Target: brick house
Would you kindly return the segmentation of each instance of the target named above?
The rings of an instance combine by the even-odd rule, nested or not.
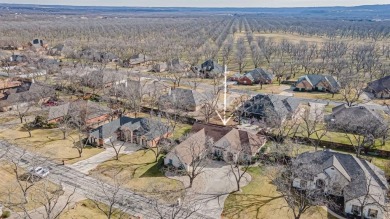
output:
[[[319,91],[335,93],[339,91],[340,87],[339,83],[338,82],[333,76],[327,75],[322,75],[308,74],[310,75],[305,75],[299,78],[295,85],[294,90],[295,91]]]
[[[124,141],[129,143],[136,144],[147,147],[155,147],[161,139],[169,137],[171,133],[170,132],[169,127],[160,122],[149,119],[143,118],[137,118],[121,117],[90,131],[88,138],[89,143],[95,145],[102,146],[105,144],[110,143],[110,141]]]
[[[195,156],[206,156],[206,154],[201,154],[206,151],[211,155],[218,157],[225,161],[239,161],[243,162],[248,161],[259,152],[266,142],[266,137],[261,135],[229,127],[216,125],[195,123],[191,131],[192,135],[178,145],[170,152],[166,156],[164,160],[164,165],[172,165],[178,168],[182,167],[188,171],[191,169],[191,163]],[[212,147],[207,150],[204,148],[210,146]]]

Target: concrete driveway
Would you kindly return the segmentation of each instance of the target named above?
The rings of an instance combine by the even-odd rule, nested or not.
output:
[[[113,147],[108,147],[106,150],[96,155],[84,160],[75,163],[68,166],[74,169],[83,173],[88,174],[89,172],[90,171],[94,169],[100,164],[115,157],[116,153]],[[122,146],[123,142],[115,142],[114,145],[116,148],[116,150],[121,149],[119,153],[122,154],[130,154],[140,149],[140,147],[136,145],[132,144],[126,143]]]
[[[235,179],[230,166],[223,162],[211,161],[209,165],[204,169],[204,172],[199,175],[194,181],[192,188],[188,189],[187,193],[187,197],[191,200],[190,203],[197,203],[200,210],[197,212],[213,218],[221,218],[221,214],[223,210],[225,200],[231,192],[235,191],[237,186]],[[189,184],[188,176],[171,176],[167,174],[168,177],[182,181],[187,188]],[[251,179],[250,175],[246,173],[240,183],[241,188],[249,183]]]

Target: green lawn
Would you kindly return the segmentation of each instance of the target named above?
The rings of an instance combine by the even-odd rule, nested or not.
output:
[[[276,191],[276,187],[270,182],[269,178],[263,175],[260,167],[251,167],[248,172],[252,177],[252,181],[239,192],[235,193],[229,195],[225,202],[222,218],[257,218],[261,219],[263,218],[272,219],[293,218],[292,213],[284,206],[287,206],[282,196]],[[326,211],[319,207],[308,209],[308,211],[302,216],[302,219],[315,219],[334,218],[327,215]]]
[[[192,128],[192,126],[188,124],[178,124],[172,136],[173,139],[177,139],[189,132]]]

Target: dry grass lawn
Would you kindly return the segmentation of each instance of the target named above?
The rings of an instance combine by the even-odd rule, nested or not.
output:
[[[13,167],[13,164],[3,161],[0,164],[0,189],[0,203],[3,203],[3,205],[8,206],[13,204],[14,206],[10,207],[11,211],[19,212],[23,211],[20,204],[24,203],[24,199],[22,190],[16,180]],[[28,210],[35,209],[43,205],[39,203],[45,202],[45,199],[43,196],[42,191],[52,192],[59,188],[58,186],[46,180],[41,180],[35,183],[28,191],[27,198],[27,204],[21,205]],[[21,181],[24,189],[31,184],[26,181]],[[21,177],[25,172],[21,169],[19,169]]]
[[[77,203],[76,203],[75,207],[63,213],[60,217],[60,219],[92,219],[90,218],[97,219],[106,219],[107,217],[103,212],[98,209],[93,201],[89,200],[84,200]],[[113,214],[111,218],[114,219],[120,219],[118,218],[125,219],[131,219],[135,218],[125,214],[125,215],[119,212],[115,212],[115,214]],[[102,205],[98,204],[100,205],[98,206],[104,206]]]
[[[74,163],[78,161],[86,159],[99,153],[103,151],[103,149],[95,148],[85,148],[82,154],[81,158],[79,158],[77,150],[73,146],[73,142],[71,138],[78,139],[78,135],[73,133],[64,140],[61,131],[57,129],[37,129],[32,131],[32,136],[30,139],[28,132],[23,130],[22,125],[18,125],[11,129],[6,129],[0,132],[0,138],[16,144],[30,151],[35,152],[53,159],[58,162],[62,162],[63,159],[68,164]]]
[[[336,101],[343,101],[343,98],[341,94],[335,94],[334,97],[331,93],[319,92],[303,92],[295,91],[294,93],[293,91],[294,97],[306,98],[313,99],[322,99]]]
[[[291,88],[290,87],[289,85],[278,85],[278,83],[275,83],[271,84],[266,84],[261,87],[261,86],[257,84],[255,85],[235,85],[231,86],[231,88],[236,89],[253,91],[262,93],[273,94],[279,94],[287,89]]]
[[[252,176],[252,180],[248,185],[243,188],[241,192],[230,194],[225,202],[222,218],[228,219],[239,218],[263,219],[264,218],[270,219],[293,218],[292,212],[288,210],[286,202],[276,190],[276,188],[266,176],[261,175],[261,169],[258,167],[254,167],[249,170],[249,174]],[[319,207],[310,209],[300,218],[305,219],[318,219],[333,218],[332,216],[328,216],[326,211]]]
[[[129,188],[144,195],[159,198],[163,200],[176,200],[175,198],[180,197],[183,193],[184,186],[183,186],[182,182],[167,178],[160,170],[163,160],[164,159],[160,156],[157,163],[155,160],[154,153],[149,150],[141,150],[132,154],[126,155],[121,155],[119,160],[110,160],[101,164],[95,169],[90,172],[90,174],[101,178],[111,183],[114,176],[118,177],[125,187]]]

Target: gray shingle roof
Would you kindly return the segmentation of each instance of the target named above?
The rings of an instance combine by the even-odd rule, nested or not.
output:
[[[337,159],[337,165],[341,165],[342,167],[350,177],[350,182],[344,189],[344,197],[346,201],[366,195],[368,188],[370,188],[369,193],[383,193],[384,197],[389,187],[387,182],[384,176],[384,172],[375,167],[364,160],[354,157],[353,155],[340,153],[326,150],[327,151],[307,152],[299,155],[292,163],[297,167],[293,169],[298,173],[303,170],[307,172],[309,176],[314,176],[322,172],[331,165],[329,163]],[[380,187],[378,188],[374,186],[370,187],[366,185],[371,184],[370,180],[374,180]],[[309,181],[314,179],[305,179]]]
[[[200,70],[207,74],[209,76],[219,75],[224,73],[224,68],[216,62],[212,60],[208,60],[206,61],[200,65]]]
[[[371,92],[376,93],[378,93],[384,91],[390,92],[390,75],[388,76],[386,76],[378,80],[373,81],[369,83],[366,89]]]
[[[285,96],[275,95],[270,95],[258,94],[242,105],[240,111],[242,110],[246,117],[253,117],[259,119],[263,118],[270,123],[275,123],[275,125],[285,119],[291,116],[293,112],[297,109],[300,103],[299,101],[293,98]]]
[[[388,127],[383,118],[377,111],[370,110],[363,106],[350,107],[346,107],[338,106],[331,115],[327,117],[328,125],[330,128],[341,131],[354,134],[360,134],[364,135],[371,134],[375,137],[381,137],[386,131]]]
[[[192,106],[197,107],[202,105],[204,101],[204,96],[198,92],[190,89],[177,88],[173,90],[172,90],[170,95],[166,95],[162,97],[162,100],[170,101],[173,103],[179,103],[181,107]]]
[[[148,139],[151,140],[163,135],[170,131],[169,128],[160,122],[152,120],[145,118],[139,118],[121,117],[121,118],[114,120],[95,129],[90,132],[90,137],[100,138],[103,139],[111,137],[114,133],[120,129],[122,130],[129,129],[136,132],[136,134],[140,136],[144,136]]]
[[[48,119],[49,120],[51,120],[63,117],[67,115],[69,110],[70,104],[71,103],[66,103],[61,105],[55,106],[53,106],[49,108]]]
[[[265,71],[265,70],[261,68],[257,68],[251,71],[246,73],[245,76],[249,78],[254,82],[258,83],[261,79],[266,80],[271,80],[273,79],[273,75]]]
[[[333,89],[338,90],[340,86],[336,79],[332,76],[328,75],[321,75],[313,74],[309,74],[303,76],[298,79],[297,83],[299,83],[304,80],[307,80],[313,87],[317,86],[317,84],[323,81],[328,81],[330,85],[331,85]]]

